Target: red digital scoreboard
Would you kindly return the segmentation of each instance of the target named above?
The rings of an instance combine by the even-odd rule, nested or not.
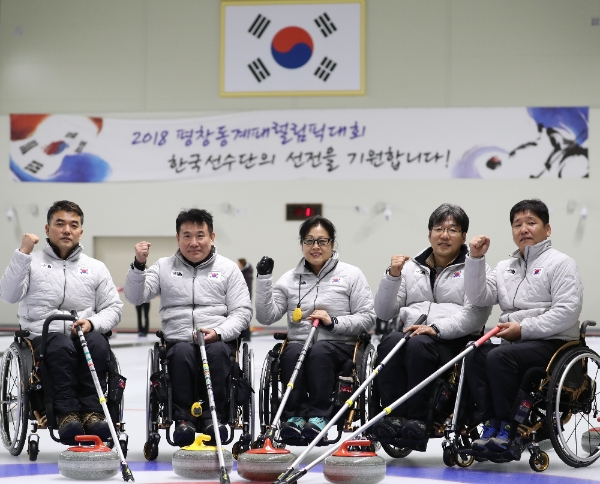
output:
[[[286,204],[286,221],[298,221],[305,220],[310,217],[316,215],[322,215],[322,204]]]

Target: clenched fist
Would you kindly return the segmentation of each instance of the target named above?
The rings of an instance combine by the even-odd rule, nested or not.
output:
[[[396,255],[392,257],[390,266],[389,273],[392,277],[400,277],[402,269],[404,265],[410,258],[409,256],[400,255]]]
[[[19,251],[25,254],[30,254],[33,250],[34,246],[39,242],[39,237],[36,235],[27,233],[23,235],[21,247],[20,247]]]
[[[140,241],[135,246],[135,257],[138,263],[145,264],[147,260],[151,243],[144,241]]]
[[[469,246],[469,250],[470,256],[475,258],[479,258],[484,256],[488,250],[490,246],[490,239],[486,236],[476,236],[470,241]]]

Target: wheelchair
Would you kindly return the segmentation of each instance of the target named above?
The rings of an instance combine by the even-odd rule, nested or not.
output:
[[[260,380],[259,395],[259,406],[260,438],[252,443],[252,448],[261,448],[264,444],[264,437],[270,429],[272,421],[278,410],[285,391],[281,381],[280,356],[288,343],[286,333],[275,333],[274,338],[279,341],[268,353],[263,363]],[[363,381],[367,379],[372,371],[375,352],[375,347],[370,343],[371,335],[364,333],[359,336],[354,348],[353,358],[338,377],[338,381],[331,398],[334,403],[334,414],[338,412]],[[368,390],[360,396],[346,413],[344,418],[340,418],[337,423],[337,435],[332,441],[324,437],[316,446],[325,446],[339,442],[344,432],[351,432],[361,424],[367,421],[369,417],[367,404],[369,397]],[[310,444],[303,438],[281,440],[276,430],[273,444],[278,447],[285,447],[285,445],[306,446]]]
[[[462,467],[469,467],[475,460],[502,463],[520,459],[525,449],[530,453],[529,464],[535,472],[542,472],[549,467],[549,457],[540,447],[540,442],[549,440],[558,457],[566,464],[573,468],[589,466],[600,457],[599,392],[597,385],[600,371],[600,356],[586,346],[585,337],[587,327],[596,325],[594,321],[583,321],[579,340],[566,343],[556,351],[546,368],[530,368],[524,375],[515,404],[513,429],[510,447],[503,453],[476,452],[471,449],[470,443],[479,436],[476,429],[466,430],[449,428],[443,445],[445,464],[449,466],[456,464]]]
[[[17,456],[22,452],[26,438],[28,421],[31,421],[31,432],[27,439],[27,452],[30,461],[36,461],[39,453],[39,440],[38,429],[48,429],[53,440],[68,445],[73,443],[63,441],[53,433],[57,428],[50,391],[44,390],[50,388],[50,377],[43,368],[43,356],[36,361],[31,341],[27,337],[30,333],[26,330],[15,331],[14,341],[3,354],[0,370],[0,435],[3,445],[12,455]],[[107,378],[107,391],[105,395],[108,409],[116,431],[123,454],[127,454],[128,439],[123,418],[125,378],[121,376],[118,360],[111,349],[108,375],[98,375],[98,378]],[[60,314],[51,316],[45,320],[42,335],[42,349],[40,354],[44,356],[49,325],[53,320],[77,320],[76,316]],[[110,438],[107,443],[111,448],[114,444]]]
[[[144,456],[149,462],[158,458],[160,437],[159,430],[165,430],[166,441],[172,446],[176,446],[171,439],[171,427],[174,423],[172,415],[172,392],[166,353],[166,344],[162,331],[157,331],[156,335],[161,339],[149,350],[147,364],[146,417],[146,441],[144,447]],[[232,369],[227,381],[227,423],[229,430],[227,439],[222,440],[222,446],[231,443],[234,437],[234,430],[243,430],[239,440],[233,445],[232,453],[235,457],[249,449],[254,437],[255,428],[254,421],[255,410],[253,394],[254,355],[247,342],[241,345],[241,363],[239,352],[241,337],[237,341],[237,351],[232,356]],[[208,411],[208,401],[206,407]]]

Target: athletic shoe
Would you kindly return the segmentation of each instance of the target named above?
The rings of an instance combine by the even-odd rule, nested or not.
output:
[[[284,440],[288,439],[301,438],[302,430],[306,423],[305,419],[301,417],[291,417],[285,422],[281,425],[280,434],[280,438]]]
[[[420,420],[407,420],[403,427],[401,431],[401,436],[405,439],[409,439],[421,441],[427,439],[428,437],[425,423]]]
[[[58,415],[56,417],[58,429],[59,439],[70,442],[74,442],[75,436],[84,434],[84,429],[79,418],[79,414],[74,412]]]
[[[369,436],[378,439],[384,438],[388,439],[392,439],[401,435],[401,432],[406,420],[402,418],[388,415],[381,419],[366,431]]]
[[[510,444],[510,435],[511,427],[509,423],[503,421],[500,426],[499,430],[496,436],[490,439],[486,445],[486,448],[495,452],[502,452],[507,450]]]
[[[105,416],[103,414],[96,412],[90,412],[86,413],[82,413],[80,417],[84,430],[87,435],[95,435],[99,437],[103,441],[107,441],[111,436],[110,429],[108,424],[105,420]]]
[[[302,438],[309,440],[313,440],[325,427],[329,423],[329,419],[322,417],[311,417],[308,421],[304,426],[301,434]]]
[[[486,446],[490,439],[494,437],[498,434],[499,428],[497,420],[491,419],[484,422],[482,434],[480,438],[473,441],[471,445],[471,448],[476,451],[483,451],[488,450]]]
[[[190,445],[195,441],[195,437],[196,429],[192,423],[188,421],[183,420],[176,422],[176,428],[173,434],[173,443],[177,446],[183,447]]]
[[[212,420],[207,420],[204,427],[203,433],[211,437],[211,441],[208,443],[216,443],[215,437],[214,426]],[[228,438],[228,433],[227,429],[225,425],[219,423],[218,427],[221,443],[222,443]]]

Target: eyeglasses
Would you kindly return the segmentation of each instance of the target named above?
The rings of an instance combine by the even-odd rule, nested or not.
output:
[[[463,232],[459,229],[455,227],[446,227],[446,228],[439,226],[437,226],[432,228],[432,232],[436,235],[441,235],[445,232],[447,231],[450,236],[454,236],[462,233]]]
[[[333,239],[329,238],[324,238],[314,239],[310,238],[312,239],[302,239],[302,243],[305,245],[310,246],[314,246],[315,243],[319,246],[321,247],[329,245],[330,243]]]

